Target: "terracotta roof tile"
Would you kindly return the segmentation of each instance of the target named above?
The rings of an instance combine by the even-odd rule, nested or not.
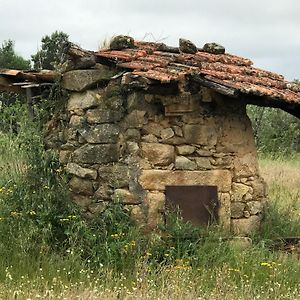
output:
[[[242,93],[268,97],[281,100],[287,102],[300,104],[300,88],[294,84],[284,80],[283,76],[278,74],[256,68],[252,66],[253,64],[251,60],[230,54],[213,54],[204,52],[200,49],[196,54],[178,53],[159,51],[162,47],[162,43],[139,42],[135,41],[136,49],[126,49],[119,51],[99,51],[95,53],[96,56],[110,59],[116,63],[118,67],[132,70],[133,74],[160,81],[164,83],[167,82],[184,80],[186,76],[193,75],[197,75],[209,80],[225,86],[233,88]]]

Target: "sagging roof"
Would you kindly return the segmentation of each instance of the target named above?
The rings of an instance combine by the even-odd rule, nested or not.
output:
[[[59,73],[49,70],[44,70],[39,72],[35,71],[28,71],[14,70],[0,69],[0,91],[5,91],[19,93],[26,93],[26,88],[38,88],[46,86],[51,86],[55,80],[59,77]]]
[[[206,44],[206,48],[198,49],[192,53],[185,53],[178,47],[169,47],[161,43],[157,43],[134,41],[134,48],[114,50],[101,50],[94,53],[100,62],[105,63],[110,62],[121,68],[128,70],[134,75],[165,83],[190,79],[198,81],[202,85],[210,87],[224,94],[234,97],[242,97],[248,103],[264,106],[279,107],[293,114],[300,118],[300,85],[286,81],[283,76],[278,74],[253,67],[253,62],[249,59],[225,53],[225,49],[221,46],[216,44]],[[224,51],[213,51],[215,45],[224,49]]]

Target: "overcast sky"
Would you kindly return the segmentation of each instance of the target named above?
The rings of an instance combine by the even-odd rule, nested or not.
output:
[[[217,42],[225,46],[227,52],[249,58],[253,61],[255,66],[282,74],[288,79],[300,78],[300,0],[205,0],[76,0],[25,0],[0,0],[0,42],[9,39],[14,39],[16,46],[16,51],[27,58],[38,50],[42,36],[50,34],[56,30],[64,31],[70,35],[70,40],[89,50],[96,50],[103,40],[118,34],[127,34],[137,39],[157,41],[162,41],[170,45],[176,46],[180,37],[191,39],[199,47],[208,42]]]

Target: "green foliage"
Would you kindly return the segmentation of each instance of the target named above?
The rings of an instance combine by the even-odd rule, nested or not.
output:
[[[50,35],[46,35],[42,38],[41,42],[42,42],[41,48],[36,54],[32,55],[32,60],[34,64],[34,69],[46,69],[53,70],[57,68],[57,66],[65,61],[64,46],[68,41],[69,35],[61,31],[56,31]]]
[[[30,69],[30,61],[26,60],[22,57],[16,54],[14,47],[15,47],[14,43],[12,40],[8,40],[3,42],[1,47],[0,48],[0,69],[15,69],[26,70]]]
[[[275,156],[289,156],[294,154],[300,152],[300,120],[285,112],[279,109],[269,108],[254,106],[248,106],[247,111],[252,123],[257,146],[259,151],[263,154],[269,154]]]

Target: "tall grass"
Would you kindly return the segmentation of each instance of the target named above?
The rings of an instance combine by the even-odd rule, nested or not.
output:
[[[20,127],[17,134],[1,134],[0,150],[0,299],[197,299],[300,299],[300,266],[298,253],[288,253],[269,247],[273,238],[299,234],[299,199],[300,187],[299,160],[291,162],[261,160],[262,172],[270,187],[269,195],[270,199],[269,206],[261,233],[254,238],[255,243],[252,247],[244,249],[235,246],[224,237],[224,232],[217,226],[206,228],[195,228],[175,218],[171,226],[162,229],[164,234],[153,233],[146,236],[133,226],[126,210],[117,203],[112,203],[108,210],[93,221],[88,221],[83,218],[79,209],[69,202],[65,184],[65,177],[53,152],[44,150],[39,129],[27,120]]]

